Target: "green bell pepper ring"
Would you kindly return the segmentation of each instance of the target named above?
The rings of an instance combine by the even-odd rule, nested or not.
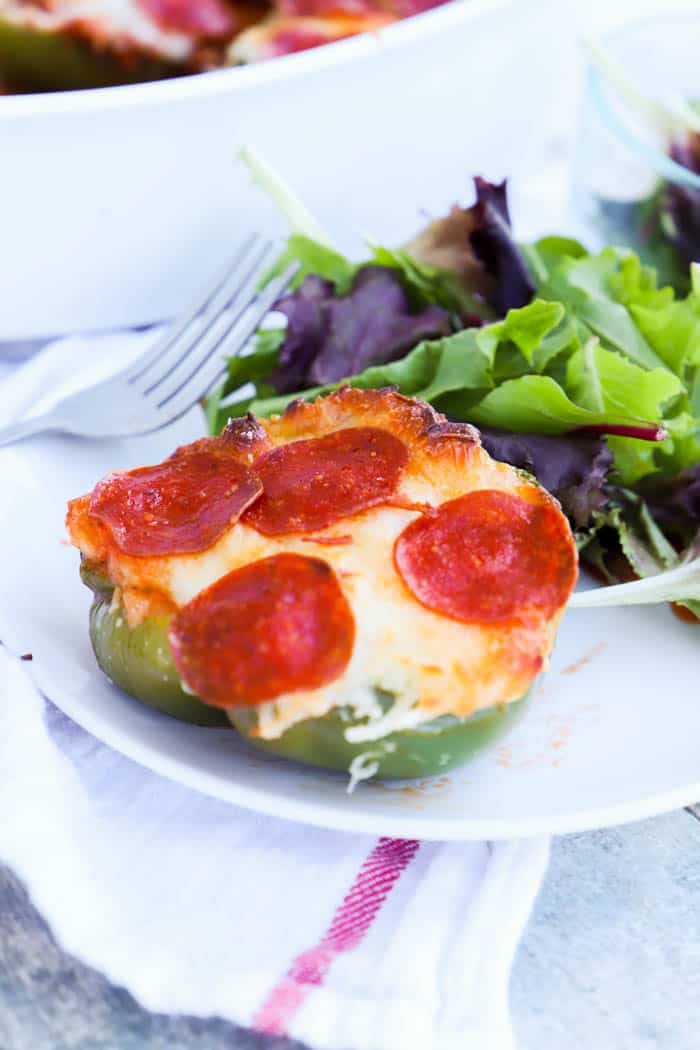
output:
[[[334,709],[322,717],[306,719],[289,728],[277,738],[265,740],[253,734],[258,722],[256,707],[221,709],[207,705],[185,690],[174,666],[168,640],[168,616],[150,617],[134,628],[128,627],[123,609],[113,603],[113,583],[84,561],[81,568],[82,580],[96,593],[90,615],[90,636],[99,666],[113,682],[138,699],[174,717],[201,725],[232,725],[254,747],[274,755],[309,765],[348,773],[353,761],[363,756],[377,765],[373,776],[385,779],[406,779],[443,773],[470,760],[506,733],[523,712],[526,699],[481,711],[465,719],[445,715],[417,728],[398,731],[376,741],[349,743],[344,732],[354,724],[344,711]]]
[[[181,680],[173,664],[168,641],[169,616],[150,617],[134,628],[128,626],[123,609],[113,603],[113,584],[84,562],[81,566],[81,578],[95,595],[90,612],[90,638],[98,665],[112,681],[130,695],[155,708],[181,720],[204,726],[229,724],[223,710],[205,704],[183,689]]]
[[[255,747],[269,753],[308,765],[348,772],[353,761],[363,755],[376,766],[371,778],[388,779],[406,779],[431,776],[446,772],[469,761],[506,733],[523,712],[527,702],[524,698],[515,702],[481,711],[465,719],[449,716],[443,716],[417,728],[398,731],[374,741],[349,743],[344,732],[355,723],[342,717],[337,708],[323,716],[302,721],[287,730],[278,738],[266,740],[250,735],[258,723],[255,709],[229,709],[228,714],[235,728]]]

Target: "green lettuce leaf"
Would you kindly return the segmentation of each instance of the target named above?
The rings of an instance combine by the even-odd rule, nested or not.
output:
[[[532,365],[534,356],[542,344],[543,340],[553,332],[564,318],[565,310],[561,304],[536,299],[529,306],[509,311],[504,319],[475,331],[475,339],[479,348],[493,367],[497,350],[511,344],[517,349],[528,365]]]
[[[543,298],[561,302],[573,313],[585,333],[597,336],[607,348],[616,351],[642,367],[650,368],[663,367],[664,363],[649,344],[636,325],[626,306],[615,298],[613,281],[628,255],[620,249],[608,248],[596,255],[573,256],[566,254],[557,264],[552,259],[546,278],[538,284],[538,295]]]
[[[692,289],[686,298],[675,298],[672,288],[659,288],[656,272],[631,252],[613,247],[591,256],[575,242],[550,237],[530,247],[525,253],[537,282],[539,295],[560,301],[565,307],[567,320],[579,331],[581,349],[568,350],[541,370],[553,375],[576,403],[589,408],[605,407],[663,424],[669,437],[656,446],[629,438],[609,438],[618,475],[629,485],[657,471],[674,475],[700,460],[700,266],[691,267]],[[593,352],[584,350],[593,335],[601,345]]]
[[[434,403],[456,391],[463,395],[470,391],[475,398],[492,386],[488,359],[480,350],[475,341],[475,330],[467,329],[450,337],[421,343],[403,359],[384,365],[365,369],[362,373],[325,386],[312,388],[289,395],[275,396],[256,396],[232,405],[228,415],[241,415],[248,411],[264,417],[281,412],[292,399],[311,400],[347,385],[365,389],[395,386],[404,394],[421,398]]]
[[[537,285],[541,287],[548,281],[554,269],[565,259],[576,259],[584,257],[588,254],[587,250],[579,241],[569,238],[554,236],[549,236],[530,244],[521,245],[521,249]]]
[[[544,434],[560,434],[582,427],[598,427],[608,425],[625,425],[634,422],[630,417],[616,413],[592,410],[575,403],[552,377],[537,375],[526,375],[513,380],[506,381],[490,392],[470,410],[470,421],[488,426],[519,432],[532,432]]]
[[[287,220],[292,231],[321,244],[330,245],[330,240],[326,232],[316,218],[282,178],[252,146],[244,145],[239,152],[239,157],[248,169],[254,181],[270,196]]]
[[[582,406],[598,411],[611,411],[622,415],[633,416],[656,422],[662,422],[664,418],[664,408],[686,392],[680,378],[663,368],[645,370],[632,363],[627,359],[603,348],[595,337],[572,355],[568,363],[567,376],[567,387],[570,393]]]
[[[556,353],[568,346],[570,371],[577,378],[576,354],[581,352],[570,328],[561,329],[565,311],[560,304],[535,301],[527,307],[510,311],[503,320],[482,328],[467,329],[442,339],[423,342],[398,361],[371,368],[333,384],[275,397],[261,380],[275,347],[257,347],[255,354],[233,360],[227,388],[247,382],[256,384],[256,393],[224,410],[231,416],[251,411],[264,417],[281,412],[294,397],[310,400],[346,385],[367,388],[393,386],[406,395],[420,397],[453,417],[512,431],[560,434],[581,427],[599,427],[645,423],[618,405],[615,395],[599,406],[587,404],[582,377],[579,381],[581,404],[552,376],[531,373],[537,356],[548,339],[556,341]],[[603,351],[593,348],[593,359],[605,375],[612,370]],[[678,384],[672,376],[657,383],[663,401],[669,389],[676,390]],[[644,403],[658,408],[651,393]],[[637,370],[646,382],[648,373]]]
[[[442,339],[422,342],[403,358],[391,363],[366,369],[358,375],[347,377],[336,383],[275,397],[264,381],[273,370],[281,339],[277,331],[260,333],[253,353],[230,360],[228,377],[223,389],[227,394],[248,383],[256,384],[256,393],[223,409],[220,396],[213,408],[209,406],[209,421],[212,432],[218,432],[229,417],[250,411],[265,416],[279,412],[294,398],[309,400],[345,385],[372,388],[395,385],[402,393],[432,402],[444,411],[463,416],[495,383],[494,372],[501,355],[516,355],[520,363],[513,367],[519,370],[527,364],[543,341],[556,330],[563,316],[563,309],[557,304],[534,301],[530,306],[511,311],[504,320],[483,328],[468,328]],[[584,413],[585,420],[599,419]]]
[[[570,598],[569,607],[574,608],[610,607],[638,604],[655,604],[669,602],[681,604],[696,615],[700,615],[700,557],[695,556],[692,560],[678,562],[671,567],[658,572],[652,572],[635,581],[577,593]],[[630,551],[631,557],[636,557],[635,551]]]
[[[292,288],[298,287],[308,275],[313,274],[333,282],[339,295],[347,294],[358,266],[352,263],[334,249],[323,243],[310,238],[305,235],[293,233],[288,239],[286,247],[274,264],[264,275],[261,282],[262,287],[275,277],[283,273],[291,263],[299,263],[299,269],[291,285]]]
[[[273,389],[265,381],[274,368],[280,348],[284,339],[284,329],[269,329],[258,331],[249,353],[228,359],[226,382],[207,398],[205,409],[209,433],[217,434],[221,431],[230,417],[243,414],[232,406],[227,406],[226,401],[228,393],[235,394],[242,388],[251,383],[255,385],[256,395],[273,394]]]
[[[491,320],[496,316],[494,310],[460,283],[455,274],[450,271],[425,263],[419,263],[402,249],[392,249],[369,242],[373,252],[373,260],[376,264],[397,270],[402,276],[404,286],[411,297],[414,305],[433,304],[441,306],[462,318]]]

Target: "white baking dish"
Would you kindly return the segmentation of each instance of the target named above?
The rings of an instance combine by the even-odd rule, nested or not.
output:
[[[388,242],[401,241],[421,222],[420,210],[436,210],[470,195],[469,175],[480,171],[495,178],[518,171],[534,134],[533,116],[547,91],[547,54],[526,44],[547,39],[548,2],[458,0],[382,31],[266,63],[170,81],[99,90],[0,98],[0,341],[150,322],[171,315],[220,265],[244,228],[281,228],[273,210],[235,158],[240,144],[252,143],[298,191],[346,251],[358,251],[358,230]],[[505,83],[517,84],[517,91],[502,91]]]

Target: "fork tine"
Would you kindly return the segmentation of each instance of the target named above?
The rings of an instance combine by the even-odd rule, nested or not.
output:
[[[204,336],[190,346],[188,353],[183,357],[178,367],[169,373],[157,387],[151,386],[146,392],[146,396],[152,396],[160,407],[185,386],[201,367],[217,349],[230,330],[239,323],[241,317],[253,310],[259,315],[261,310],[258,303],[257,288],[259,281],[259,269],[251,271],[237,292],[229,307],[213,322]],[[276,278],[259,294],[260,303],[265,304],[279,295],[280,279]]]
[[[162,386],[169,388],[178,382],[183,369],[188,369],[191,355],[197,353],[202,357],[207,346],[218,341],[218,334],[222,325],[228,326],[227,313],[232,305],[240,301],[247,301],[253,297],[264,264],[272,261],[271,242],[264,242],[262,246],[258,245],[245,259],[243,265],[238,267],[213,300],[208,311],[202,318],[202,324],[192,326],[177,345],[162,358],[155,369],[139,384],[144,395],[149,397]]]
[[[238,267],[240,260],[259,237],[255,234],[251,234],[242,242],[233,258],[228,260],[213,286],[208,286],[206,292],[200,292],[199,297],[194,301],[181,319],[168,327],[156,344],[137,359],[132,366],[123,373],[123,378],[132,381],[147,371],[150,366],[181,336],[195,317],[204,310],[212,298],[234,270]]]
[[[219,356],[209,360],[197,374],[196,383],[192,383],[184,390],[170,400],[158,413],[159,427],[165,426],[181,417],[196,404],[202,402],[223,378],[227,369],[226,363]]]
[[[201,292],[196,300],[191,304],[182,317],[169,326],[155,345],[125,372],[123,378],[134,385],[137,381],[147,374],[155,364],[170,356],[190,327],[200,317],[205,317],[214,309],[218,315],[217,303],[219,298],[261,239],[258,234],[250,234],[239,246],[235,254],[227,263],[213,285],[209,285],[205,292]]]
[[[222,377],[226,370],[225,357],[234,356],[245,346],[275,302],[291,283],[299,268],[298,264],[291,264],[282,275],[271,282],[255,300],[250,310],[243,309],[220,338],[215,346],[211,347],[205,361],[196,366],[182,383],[157,405],[165,417],[160,425],[165,425],[177,418],[205,396],[218,378]],[[220,354],[213,355],[218,349]]]

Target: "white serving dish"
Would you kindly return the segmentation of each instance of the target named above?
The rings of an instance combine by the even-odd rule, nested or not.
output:
[[[0,199],[2,206],[0,285],[0,342],[151,322],[174,314],[187,296],[220,267],[243,228],[280,226],[272,208],[236,159],[237,148],[250,142],[291,182],[345,250],[359,251],[358,230],[395,243],[420,224],[422,211],[436,211],[471,195],[470,175],[480,172],[494,178],[516,174],[531,152],[543,99],[550,95],[547,49],[526,44],[547,38],[550,0],[511,4],[503,0],[455,0],[447,5],[372,34],[263,64],[163,82],[79,92],[0,98]]]

